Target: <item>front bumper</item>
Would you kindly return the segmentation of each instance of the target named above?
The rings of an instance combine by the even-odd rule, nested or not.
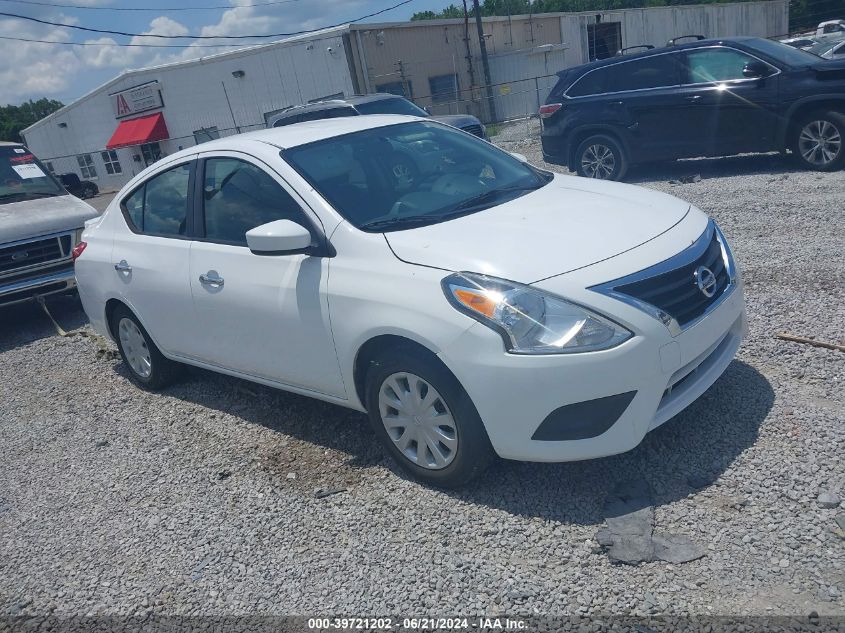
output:
[[[67,292],[73,290],[76,286],[73,265],[69,264],[21,279],[5,282],[0,279],[0,306],[6,306],[31,300],[37,297]]]
[[[739,281],[716,309],[674,338],[665,327],[649,316],[638,334],[613,350],[580,354],[539,356],[509,354],[504,351],[500,337],[482,324],[474,325],[447,350],[440,352],[444,362],[454,371],[478,410],[494,449],[500,457],[525,461],[557,462],[595,458],[624,452],[637,446],[647,433],[673,417],[705,392],[726,369],[738,349],[746,329],[743,288]],[[584,430],[583,420],[569,418],[571,425],[582,429],[579,439],[554,440],[554,433],[538,431],[543,423],[556,412],[584,414],[587,409],[578,405],[596,401],[615,418],[609,424],[593,426],[596,435]]]

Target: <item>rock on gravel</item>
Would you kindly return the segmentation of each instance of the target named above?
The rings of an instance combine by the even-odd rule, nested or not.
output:
[[[822,491],[817,498],[818,507],[829,509],[836,508],[840,505],[841,500],[839,496],[833,493],[826,491]]]
[[[776,616],[816,614],[819,619],[845,616],[845,550],[831,510],[818,507],[817,492],[845,490],[844,455],[845,353],[774,339],[777,330],[839,342],[845,320],[845,178],[842,173],[801,172],[776,155],[686,162],[635,169],[630,177],[639,184],[684,198],[713,215],[731,241],[746,284],[749,332],[734,363],[700,399],[625,455],[565,464],[498,463],[471,487],[451,493],[430,489],[404,478],[383,454],[362,414],[201,371],[189,371],[181,383],[159,394],[142,393],[130,384],[120,360],[101,355],[86,337],[60,338],[38,308],[23,306],[0,311],[0,612],[28,615],[101,613],[142,617],[265,614],[417,614],[485,613],[581,615],[617,613],[696,618],[707,614]],[[655,535],[682,534],[705,548],[707,556],[681,565],[657,560],[634,566],[613,564],[593,539],[604,520],[604,501],[619,481],[644,479],[650,487]],[[536,122],[508,128],[493,140],[546,168],[541,159]],[[88,327],[77,302],[53,298],[50,308],[65,330]],[[690,476],[708,474],[717,485],[691,486]],[[346,492],[316,500],[315,489],[346,488]],[[696,174],[702,180],[674,185],[668,181]],[[561,199],[560,213],[578,213]]]

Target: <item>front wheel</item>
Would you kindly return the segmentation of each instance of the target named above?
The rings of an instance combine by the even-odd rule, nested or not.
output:
[[[482,422],[474,406],[456,378],[435,360],[413,350],[396,350],[377,359],[371,366],[366,379],[366,402],[371,423],[382,444],[400,466],[415,478],[441,488],[454,488],[465,484],[485,470],[493,457],[493,451]]]
[[[796,158],[803,167],[819,171],[831,171],[841,168],[845,162],[845,148],[843,148],[843,138],[845,138],[845,115],[832,111],[818,112],[802,118],[794,128],[791,148]]]
[[[583,177],[608,180],[622,180],[627,170],[628,161],[620,144],[613,138],[607,135],[594,135],[581,142],[576,151],[576,172]]]

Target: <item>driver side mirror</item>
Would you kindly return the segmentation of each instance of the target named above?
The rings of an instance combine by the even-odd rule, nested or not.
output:
[[[277,220],[254,228],[246,232],[247,245],[254,254],[261,255],[287,255],[305,252],[312,244],[312,235],[307,228],[290,220]]]
[[[742,72],[743,76],[747,78],[764,78],[770,74],[770,67],[766,64],[757,60],[746,63]]]

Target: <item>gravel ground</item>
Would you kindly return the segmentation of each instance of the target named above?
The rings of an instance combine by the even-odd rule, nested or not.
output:
[[[703,397],[629,453],[590,462],[548,465],[501,462],[469,489],[448,493],[426,488],[401,476],[379,449],[362,414],[198,370],[162,395],[146,394],[132,387],[120,362],[85,336],[60,337],[37,305],[0,311],[0,614],[351,614],[443,615],[452,613],[750,615],[797,614],[845,615],[845,535],[834,521],[845,509],[820,506],[819,494],[845,496],[843,460],[845,353],[777,340],[772,334],[780,330],[845,343],[845,265],[842,232],[845,221],[845,176],[798,172],[777,156],[682,162],[633,172],[633,181],[685,198],[714,215],[733,243],[747,288],[750,334],[728,371]],[[613,565],[595,541],[605,499],[620,481],[644,480],[652,489],[655,529],[687,537],[705,549],[706,557],[684,564]],[[496,141],[542,165],[534,122],[502,130]],[[75,298],[51,299],[50,308],[65,330],[89,331]],[[669,180],[700,173],[701,182],[672,185]]]

